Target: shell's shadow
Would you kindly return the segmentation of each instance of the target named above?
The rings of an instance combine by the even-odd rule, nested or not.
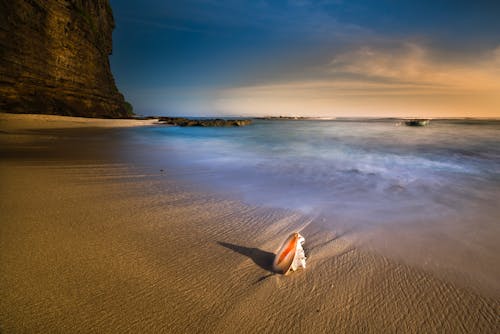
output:
[[[256,248],[251,248],[233,244],[224,242],[218,241],[218,244],[235,252],[243,255],[248,257],[257,265],[263,269],[268,271],[273,272],[272,265],[274,260],[275,254]]]

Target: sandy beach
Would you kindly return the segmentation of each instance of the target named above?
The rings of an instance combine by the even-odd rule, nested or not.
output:
[[[88,118],[52,115],[34,114],[17,114],[1,113],[0,111],[0,129],[5,132],[33,129],[46,129],[69,128],[94,127],[97,128],[113,128],[139,126],[143,126],[155,124],[158,121],[154,119],[141,120],[131,119],[110,119]]]
[[[187,187],[162,166],[127,163],[108,154],[123,149],[117,142],[67,141],[70,131],[104,131],[108,134],[123,126],[150,126],[156,121],[82,119],[56,116],[0,114],[0,182],[0,333],[66,333],[70,332],[137,333],[487,333],[500,333],[500,302],[497,295],[479,291],[391,259],[379,253],[357,248],[348,236],[323,229],[313,221],[320,218],[295,211],[246,204],[238,200]],[[306,239],[307,269],[287,276],[272,273],[271,266],[275,251],[289,234],[300,230]]]

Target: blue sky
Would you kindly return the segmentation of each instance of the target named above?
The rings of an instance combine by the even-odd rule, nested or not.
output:
[[[113,37],[112,69],[118,86],[139,114],[194,115],[267,115],[352,116],[407,116],[416,114],[430,116],[500,116],[498,95],[500,78],[500,1],[391,1],[291,0],[287,1],[243,0],[218,1],[214,0],[145,1],[111,0],[116,26]]]

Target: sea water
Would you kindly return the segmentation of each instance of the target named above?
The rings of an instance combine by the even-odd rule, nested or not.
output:
[[[499,265],[500,243],[500,121],[486,120],[433,120],[428,126],[410,127],[396,120],[349,120],[255,120],[252,125],[240,128],[158,127],[137,129],[135,138],[155,145],[155,155],[161,166],[166,166],[169,173],[200,188],[234,196],[249,204],[297,210],[309,215],[321,217],[325,228],[349,230],[361,244],[414,261],[409,262],[444,268],[458,275],[465,273],[474,279],[478,278],[498,293],[500,277]]]
[[[163,146],[165,163],[188,169],[200,175],[197,182],[214,186],[218,189],[238,192],[246,201],[307,211],[330,208],[338,210],[352,209],[365,215],[383,210],[388,214],[404,210],[406,216],[431,214],[437,210],[462,210],[468,206],[496,211],[500,192],[500,121],[434,121],[426,127],[409,127],[393,120],[335,121],[276,121],[256,120],[252,126],[237,128],[168,127],[143,128],[148,141],[153,139]]]

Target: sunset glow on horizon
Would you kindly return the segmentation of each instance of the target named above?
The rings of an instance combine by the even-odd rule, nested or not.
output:
[[[119,87],[131,101],[138,113],[151,114],[204,116],[209,115],[254,116],[381,117],[500,117],[500,26],[494,12],[500,13],[500,6],[487,3],[464,4],[450,1],[420,3],[383,1],[374,4],[367,1],[220,1],[188,0],[181,5],[149,0],[139,7],[131,1],[112,2],[117,23],[115,34],[115,48],[112,64]]]
[[[364,47],[351,53],[337,56],[323,69],[328,79],[297,81],[231,88],[220,92],[216,104],[216,110],[230,114],[235,111],[241,114],[252,116],[258,109],[260,114],[279,115],[318,116],[322,117],[335,116],[402,117],[500,117],[500,47],[485,55],[482,60],[472,64],[461,63],[457,64],[434,61],[428,58],[428,51],[416,45],[406,45],[403,52],[390,52]]]

